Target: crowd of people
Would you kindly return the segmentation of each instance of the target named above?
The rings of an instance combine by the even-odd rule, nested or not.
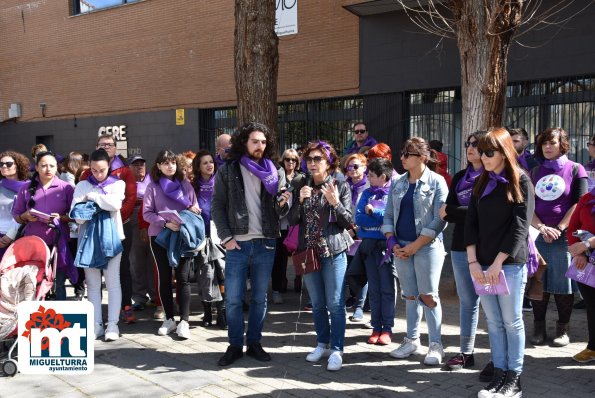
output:
[[[281,303],[288,288],[287,267],[290,254],[296,269],[294,291],[308,290],[317,343],[304,359],[312,363],[328,357],[327,370],[336,371],[342,369],[346,322],[363,322],[365,309],[371,312],[369,344],[387,345],[392,342],[398,290],[405,301],[406,336],[390,356],[399,359],[425,353],[424,364],[452,371],[474,367],[475,338],[481,302],[487,321],[491,358],[479,375],[487,384],[478,397],[520,397],[525,343],[523,307],[532,308],[534,319],[530,343],[537,345],[547,343],[546,311],[552,294],[558,311],[553,347],[567,346],[575,292],[579,290],[587,310],[588,346],[572,358],[581,363],[595,361],[595,286],[576,276],[595,266],[594,183],[583,166],[568,159],[569,135],[561,128],[549,128],[536,136],[535,153],[527,152],[528,136],[524,129],[492,128],[465,136],[467,166],[451,178],[441,144],[412,136],[400,149],[401,175],[396,172],[389,146],[371,137],[364,122],[353,125],[354,135],[341,156],[331,143],[320,140],[277,154],[275,134],[266,126],[257,122],[244,125],[232,136],[223,133],[216,140],[216,153],[160,151],[149,170],[142,155],[126,160],[116,155],[116,141],[112,135],[99,136],[95,150],[88,155],[73,151],[63,159],[40,144],[32,148],[33,163],[24,155],[10,150],[0,153],[0,251],[19,237],[33,234],[58,251],[58,269],[51,299],[67,300],[65,281],[70,279],[76,300],[83,300],[85,291],[95,310],[95,337],[113,341],[120,337],[119,322],[135,323],[135,311],[154,306],[154,318],[163,322],[156,333],[163,336],[175,332],[182,340],[190,337],[191,284],[196,277],[204,313],[201,326],[227,329],[229,346],[217,364],[228,367],[245,354],[263,362],[272,360],[261,344],[267,309],[267,293],[272,279],[272,303]],[[441,338],[442,312],[439,285],[446,252],[443,241],[447,223],[455,224],[450,255],[459,300],[460,320],[460,351],[446,360]],[[106,323],[101,312],[102,276],[105,280],[108,302]],[[427,349],[420,339],[424,314],[428,333]],[[588,142],[589,152],[595,155],[595,137]],[[346,299],[354,313],[347,317]]]

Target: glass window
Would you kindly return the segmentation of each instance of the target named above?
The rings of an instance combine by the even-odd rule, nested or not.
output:
[[[141,0],[74,0],[74,14],[79,14],[86,13],[102,9],[139,1]]]

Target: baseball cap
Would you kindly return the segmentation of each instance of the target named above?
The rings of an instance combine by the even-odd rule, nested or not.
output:
[[[136,161],[141,160],[145,162],[147,161],[141,156],[140,155],[136,155],[129,160],[128,165],[130,165]]]

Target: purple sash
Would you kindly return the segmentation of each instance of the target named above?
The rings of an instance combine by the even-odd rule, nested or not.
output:
[[[29,181],[29,180],[20,181],[6,178],[2,178],[1,180],[0,178],[0,186],[13,192],[16,194],[20,189],[20,188],[30,182]]]
[[[473,187],[477,178],[483,171],[483,167],[476,171],[471,164],[469,165],[466,170],[464,175],[459,181],[455,189],[457,195],[458,201],[461,206],[467,206],[469,205]]]
[[[160,177],[159,182],[160,186],[167,197],[181,204],[188,209],[192,204],[186,196],[180,181],[174,179],[173,181],[165,177]]]
[[[488,176],[489,180],[482,194],[480,199],[490,194],[496,187],[498,183],[508,184],[509,182],[505,177],[506,173],[505,169],[498,175],[496,174],[492,171],[490,171]]]
[[[568,161],[568,159],[566,155],[562,155],[556,159],[550,160],[544,160],[542,164],[543,167],[553,170],[557,172],[561,170]]]
[[[107,194],[107,193],[104,188],[107,186],[119,181],[119,179],[113,176],[109,175],[106,179],[101,182],[97,181],[97,180],[91,172],[87,180],[94,186],[100,188],[100,189],[103,194]]]
[[[351,196],[352,204],[355,206],[357,203],[357,201],[360,189],[361,188],[367,183],[367,176],[364,174],[362,179],[358,182],[357,183],[353,183],[351,178],[347,178],[347,181],[350,187],[351,191]]]
[[[278,190],[278,173],[273,163],[270,159],[262,158],[259,163],[255,162],[246,155],[243,155],[240,160],[240,163],[249,171],[260,179],[268,193],[274,196]]]

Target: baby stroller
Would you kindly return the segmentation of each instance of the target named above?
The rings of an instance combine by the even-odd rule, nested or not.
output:
[[[7,358],[2,363],[2,371],[9,376],[14,376],[18,370],[17,362],[12,355],[17,345],[18,340],[17,315],[17,306],[21,301],[43,300],[53,287],[57,261],[56,244],[51,252],[45,242],[37,236],[26,236],[18,239],[9,246],[0,263],[0,343],[4,348],[8,348]]]

